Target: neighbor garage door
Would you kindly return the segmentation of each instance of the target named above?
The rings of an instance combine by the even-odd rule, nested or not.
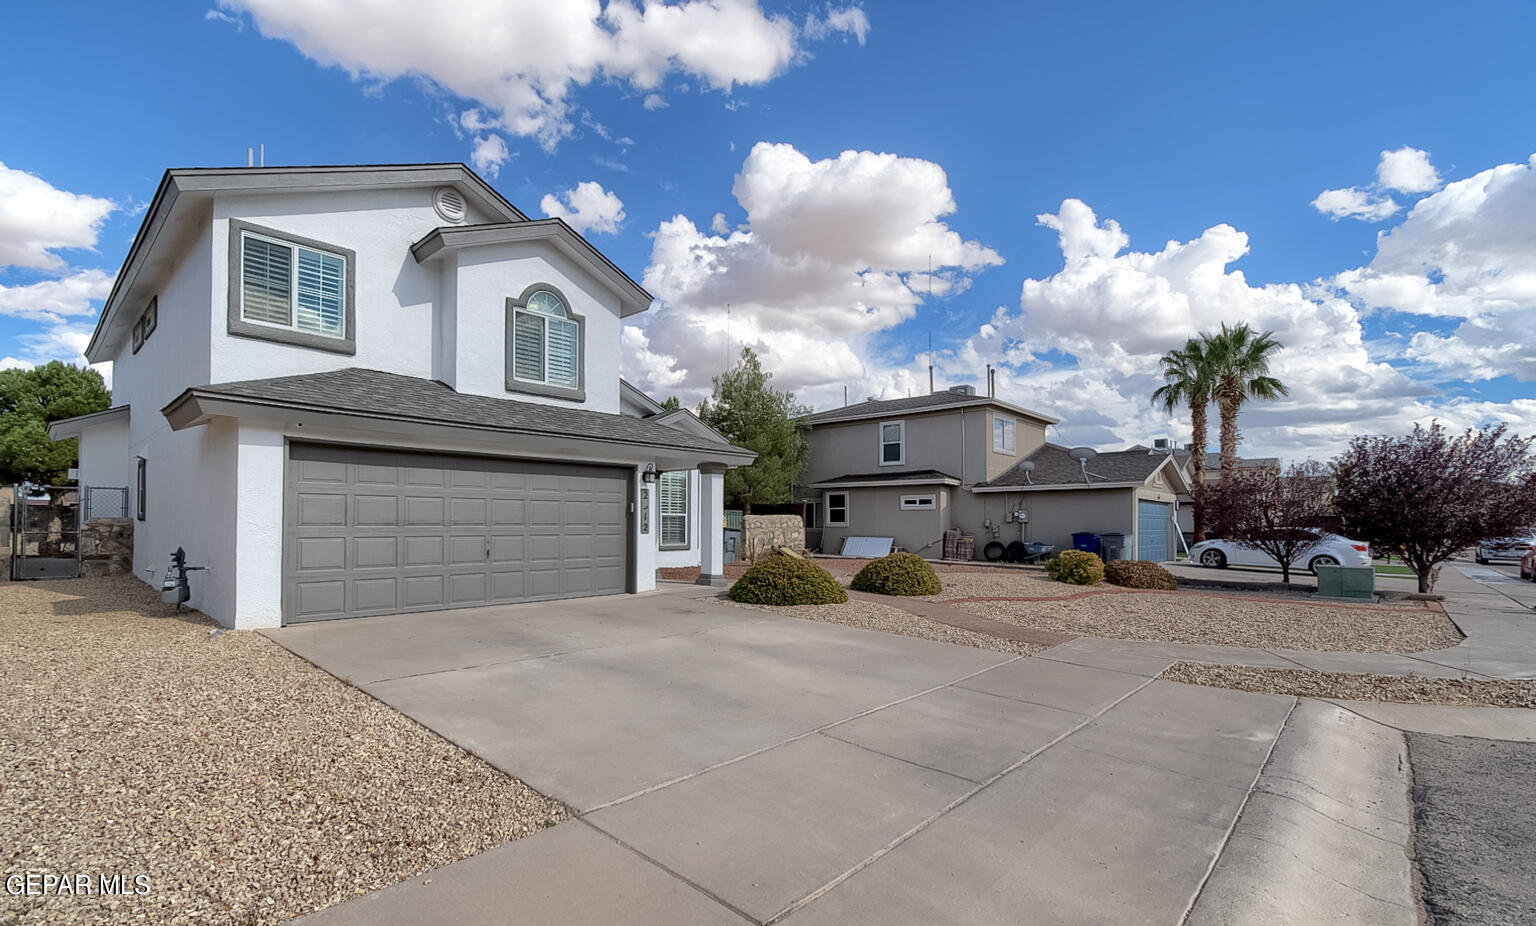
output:
[[[284,505],[284,618],[294,622],[625,592],[628,572],[626,540],[628,473],[616,468],[387,451],[296,443],[289,447]]]
[[[1160,562],[1170,559],[1168,540],[1170,528],[1171,504],[1164,502],[1138,500],[1138,559]]]

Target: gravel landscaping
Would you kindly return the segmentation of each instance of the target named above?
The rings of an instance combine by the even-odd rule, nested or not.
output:
[[[1382,605],[1325,604],[1274,596],[1225,595],[1206,592],[1155,592],[1099,587],[1088,590],[1022,577],[957,576],[946,579],[946,592],[938,597],[955,607],[996,620],[1043,630],[1140,641],[1287,648],[1315,651],[1416,652],[1453,646],[1463,638],[1441,609],[1422,602]],[[1025,600],[976,600],[1012,587],[1007,597]]]
[[[803,619],[834,623],[865,629],[1013,654],[1030,655],[1041,651],[1043,647],[1027,643],[1004,640],[990,635],[954,627],[926,619],[895,607],[858,599],[839,604],[778,607],[740,604],[721,598],[721,602],[730,606],[762,611]]]
[[[0,721],[0,874],[147,875],[149,892],[141,896],[26,897],[0,893],[0,923],[277,923],[389,885],[566,819],[569,810],[254,632],[220,632],[200,613],[172,614],[151,588],[133,578],[6,583],[0,590],[0,697],[7,707]]]
[[[1161,676],[1177,682],[1246,691],[1311,697],[1390,702],[1529,708],[1536,708],[1536,680],[1483,680],[1407,677],[1367,674],[1329,673],[1303,669],[1283,669],[1215,665],[1178,661]]]

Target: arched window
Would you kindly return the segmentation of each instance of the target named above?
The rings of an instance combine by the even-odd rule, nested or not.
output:
[[[519,389],[522,385],[551,387],[551,395],[581,388],[581,319],[573,314],[559,294],[550,289],[534,287],[520,300],[509,300],[509,389]],[[545,392],[537,388],[528,391]]]

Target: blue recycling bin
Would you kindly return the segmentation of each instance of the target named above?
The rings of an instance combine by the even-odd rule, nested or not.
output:
[[[1072,534],[1073,549],[1092,553],[1099,554],[1101,549],[1101,539],[1099,534],[1088,532],[1077,532]]]

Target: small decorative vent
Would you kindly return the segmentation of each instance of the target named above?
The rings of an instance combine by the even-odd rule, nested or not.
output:
[[[466,202],[460,191],[452,187],[442,187],[435,191],[433,200],[435,210],[446,221],[457,224],[463,222],[467,213]]]

